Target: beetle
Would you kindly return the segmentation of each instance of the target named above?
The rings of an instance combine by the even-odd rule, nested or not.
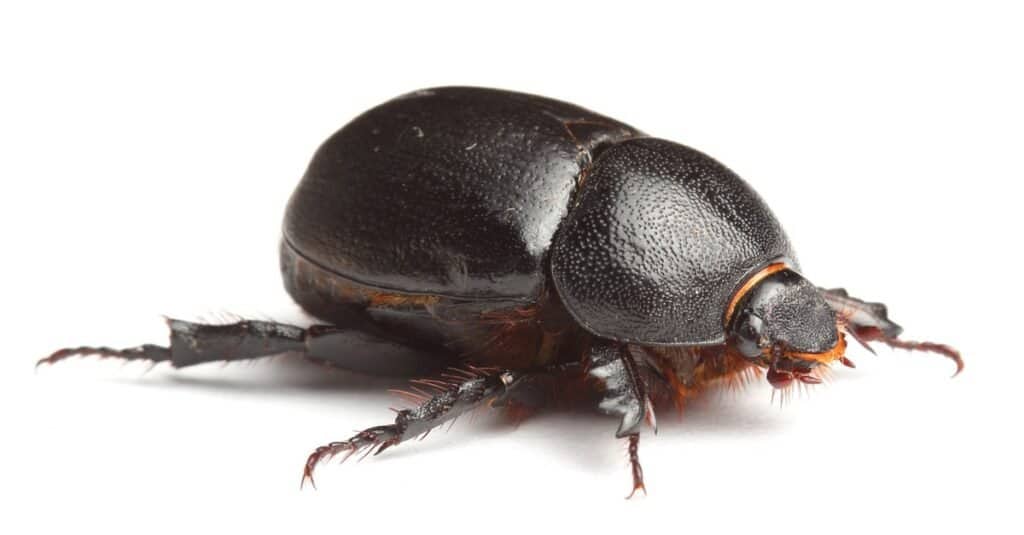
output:
[[[38,362],[49,364],[80,354],[169,363],[175,367],[296,352],[311,361],[360,373],[418,375],[402,393],[414,404],[397,412],[394,421],[317,448],[305,461],[302,482],[311,481],[316,465],[331,456],[381,452],[480,406],[526,406],[537,385],[547,380],[557,391],[580,379],[593,388],[601,410],[619,419],[616,436],[627,440],[634,492],[645,489],[638,449],[641,428],[656,426],[655,405],[670,400],[679,407],[712,386],[762,375],[776,389],[819,383],[821,371],[834,362],[854,366],[845,355],[846,339],[943,354],[963,370],[961,355],[948,345],[903,340],[883,305],[854,298],[841,289],[820,289],[804,277],[789,239],[771,210],[747,183],[715,159],[687,146],[652,137],[631,126],[567,102],[517,92],[473,87],[443,87],[412,92],[380,104],[351,121],[320,145],[287,205],[280,244],[280,266],[287,293],[320,323],[307,327],[253,320],[217,325],[169,319],[169,346],[63,348]]]

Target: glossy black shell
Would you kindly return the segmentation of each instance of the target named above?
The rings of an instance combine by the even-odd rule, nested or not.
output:
[[[489,89],[452,87],[416,91],[385,103],[362,114],[328,139],[318,150],[287,208],[284,239],[308,260],[362,284],[388,290],[463,298],[535,301],[546,278],[542,264],[559,225],[568,212],[577,183],[597,146],[640,134],[631,127],[574,105],[536,96]]]
[[[282,260],[287,285],[295,300],[315,314],[338,295],[338,284],[401,295],[439,297],[462,302],[535,303],[554,286],[561,302],[583,329],[604,338],[650,344],[684,345],[724,343],[723,315],[731,295],[751,271],[783,257],[795,268],[793,253],[778,222],[754,191],[736,175],[710,157],[682,145],[648,137],[628,125],[571,104],[536,96],[492,89],[451,87],[412,92],[367,111],[334,134],[319,148],[289,204],[285,218]]]

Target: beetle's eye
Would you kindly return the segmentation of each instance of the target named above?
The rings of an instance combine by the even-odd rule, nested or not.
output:
[[[762,351],[761,344],[763,325],[763,321],[758,315],[746,310],[740,314],[735,325],[733,333],[734,345],[738,351],[746,357],[753,359],[761,355]]]

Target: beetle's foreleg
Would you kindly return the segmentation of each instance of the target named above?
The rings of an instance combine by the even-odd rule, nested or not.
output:
[[[853,330],[853,336],[863,344],[870,342],[877,342],[885,344],[891,347],[913,351],[919,351],[936,353],[944,356],[952,360],[956,366],[955,376],[962,372],[964,364],[961,354],[951,346],[934,342],[905,340],[894,337],[888,337],[876,329],[869,328]]]
[[[866,348],[873,352],[868,343],[873,342],[880,342],[895,348],[938,353],[954,361],[956,368],[955,376],[963,370],[964,363],[959,352],[948,345],[930,342],[920,342],[899,339],[903,329],[888,318],[885,304],[868,302],[850,296],[844,289],[821,289],[822,295],[839,317],[845,331]]]
[[[639,366],[625,345],[597,341],[591,349],[588,359],[588,374],[598,379],[604,386],[604,396],[599,406],[604,412],[621,418],[619,427],[616,434],[617,438],[628,438],[628,449],[633,479],[633,488],[628,497],[632,497],[638,489],[646,493],[642,468],[639,462],[638,453],[639,429],[645,422],[656,431],[657,427],[652,403],[648,394],[648,388],[639,370]]]
[[[307,459],[304,467],[302,483],[309,481],[312,485],[314,468],[322,461],[343,454],[343,460],[358,452],[378,454],[386,449],[409,439],[427,434],[430,430],[463,414],[486,404],[496,405],[509,399],[519,387],[524,386],[532,378],[544,375],[558,373],[575,368],[579,364],[563,364],[551,366],[532,372],[471,367],[467,369],[455,369],[442,375],[440,379],[413,380],[412,392],[400,392],[422,401],[416,408],[399,410],[393,424],[369,428],[356,434],[347,440],[328,444],[317,448]]]

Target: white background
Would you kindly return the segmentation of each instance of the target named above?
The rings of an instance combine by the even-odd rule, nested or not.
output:
[[[336,7],[189,6],[177,1],[162,9],[122,5],[28,3],[0,8],[0,165],[3,253],[0,487],[4,533],[544,533],[889,532],[1020,532],[1022,311],[1020,283],[1022,84],[1021,14],[993,2],[853,5],[827,9],[815,3],[688,6],[683,4],[514,2],[447,5],[430,0],[413,6]],[[390,418],[389,382],[323,371],[286,360],[180,370],[84,359],[33,372],[34,360],[63,345],[132,345],[165,340],[161,313],[186,318],[301,317],[280,286],[275,250],[284,203],[318,143],[358,113],[400,93],[443,84],[496,86],[569,100],[714,155],[754,185],[782,220],[812,281],[886,303],[908,337],[945,341],[963,350],[967,371],[951,381],[952,364],[938,357],[880,349],[878,357],[852,346],[856,370],[836,369],[834,380],[778,408],[764,384],[694,405],[681,421],[664,412],[659,435],[640,441],[650,496],[623,501],[630,485],[624,445],[613,438],[615,421],[584,412],[540,416],[514,430],[485,415],[363,462],[321,467],[318,491],[298,491],[301,464],[312,447]]]

